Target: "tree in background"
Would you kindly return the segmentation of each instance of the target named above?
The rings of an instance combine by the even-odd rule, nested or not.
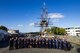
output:
[[[1,25],[0,28],[0,30],[3,30],[8,31],[7,27]]]
[[[52,28],[45,29],[45,33],[46,32],[49,34],[61,35],[65,35],[66,33],[65,29],[64,28],[54,27],[50,27]]]

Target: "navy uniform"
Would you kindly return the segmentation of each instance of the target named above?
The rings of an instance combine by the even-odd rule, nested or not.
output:
[[[30,37],[28,40],[28,46],[30,49]]]
[[[18,39],[17,36],[14,40],[14,49],[18,49]]]
[[[21,48],[24,48],[24,40],[25,39],[21,38]]]
[[[67,41],[63,41],[63,48],[66,52],[67,48]]]
[[[41,39],[39,39],[38,44],[39,44],[39,48],[41,48]]]
[[[58,39],[58,49],[60,49],[61,48],[60,43],[60,39]]]
[[[56,50],[56,40],[54,38],[54,47]]]
[[[28,47],[27,46],[27,42],[25,41],[27,41],[25,37],[24,42],[24,48]]]
[[[46,49],[46,39],[44,39],[44,46]]]
[[[51,40],[49,38],[48,43],[48,47],[51,48]]]
[[[71,42],[67,42],[67,50],[70,51],[72,47],[73,46],[69,43]]]
[[[33,40],[34,44],[34,49],[36,46],[36,39]]]
[[[34,39],[32,39],[32,48],[34,48]]]
[[[35,39],[33,39],[32,47],[35,48]]]
[[[43,43],[42,45],[43,41],[41,37],[41,48],[43,48]]]
[[[48,48],[48,40],[46,38],[46,48]]]
[[[46,40],[42,39],[42,48],[45,48],[45,41]]]
[[[21,38],[19,38],[19,48],[23,47],[22,46]]]
[[[12,38],[10,38],[9,43],[9,50],[12,50],[14,45],[14,39]]]
[[[56,39],[56,49],[58,49],[58,39]]]
[[[18,38],[18,50],[20,47],[20,38]]]
[[[59,49],[63,48],[62,47],[62,41],[63,40],[59,39]]]
[[[28,49],[29,44],[28,39],[26,39],[26,46]]]
[[[38,46],[38,40],[36,38],[35,45],[36,49]]]
[[[39,38],[37,42],[37,43],[39,49]]]
[[[55,48],[54,41],[54,39],[52,39],[52,48]]]
[[[51,48],[53,48],[54,43],[53,45],[54,42],[52,38],[51,41]]]
[[[30,40],[30,47],[31,49],[32,45],[33,40],[31,38]]]
[[[60,44],[61,46],[61,50],[65,49],[64,48],[64,44],[62,39]]]

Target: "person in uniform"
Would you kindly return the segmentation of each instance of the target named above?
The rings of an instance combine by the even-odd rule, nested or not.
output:
[[[30,48],[32,48],[32,38],[30,38]]]
[[[45,41],[43,37],[42,42],[42,48],[45,48]]]
[[[48,39],[48,47],[51,48],[51,39]]]
[[[37,43],[39,49],[39,37]]]
[[[32,48],[34,48],[34,38],[32,38]]]
[[[46,38],[44,38],[44,48],[46,48]]]
[[[61,49],[62,51],[64,49],[63,44],[64,46],[63,42],[64,42],[62,38],[61,41]]]
[[[58,49],[60,49],[60,38],[58,38]]]
[[[33,43],[34,46],[32,47],[36,48],[36,38],[34,38]]]
[[[41,43],[40,48],[42,48],[42,38],[40,38],[40,45]]]
[[[28,38],[28,48],[30,48],[30,38]]]
[[[48,48],[48,39],[46,39],[46,48]]]
[[[25,39],[21,38],[21,48],[24,48],[24,40]]]
[[[58,49],[58,39],[56,37],[56,49]]]
[[[51,42],[53,42],[51,44],[53,49],[54,47],[54,39],[53,37]]]
[[[56,38],[54,38],[54,49],[56,49]]]
[[[32,37],[32,48],[34,48],[34,39]]]
[[[9,50],[12,50],[14,45],[14,40],[12,36],[9,41]]]
[[[38,39],[36,37],[35,45],[37,49],[38,47]]]
[[[60,50],[62,46],[61,45],[62,41],[63,40],[59,39],[59,43],[58,46],[59,44],[59,48]]]
[[[29,45],[28,38],[26,38],[26,47],[27,49]]]
[[[67,50],[67,41],[65,40],[63,40],[63,48],[66,52]]]
[[[42,38],[40,38],[39,43],[41,49],[42,47]]]
[[[21,38],[19,38],[19,48],[23,47],[22,46]]]
[[[27,41],[25,37],[24,40],[24,48],[27,48],[27,42],[25,41]]]
[[[53,39],[53,38],[51,38],[51,48],[53,48],[53,44],[54,46],[53,42],[54,44]]]
[[[70,51],[72,47],[73,46],[69,43],[71,42],[67,42],[67,50]]]
[[[15,37],[14,42],[14,49],[18,49],[18,39],[19,38]]]
[[[18,50],[20,47],[20,38],[18,36]]]

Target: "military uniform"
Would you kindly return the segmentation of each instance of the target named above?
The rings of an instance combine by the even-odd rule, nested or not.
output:
[[[27,41],[25,37],[24,42],[24,48],[27,48],[27,42],[25,41]]]
[[[10,38],[9,43],[9,50],[12,50],[14,45],[14,39],[12,38]]]
[[[61,49],[62,45],[62,41],[63,40],[59,39],[59,49]]]
[[[52,43],[50,44],[52,44],[52,48],[56,48],[54,46],[54,39],[52,39]]]
[[[65,41],[63,41],[63,48],[66,52],[67,48],[67,42]]]
[[[28,39],[26,39],[26,46],[28,49],[29,44]]]
[[[46,48],[48,48],[48,40],[46,38]]]
[[[67,50],[70,51],[72,47],[73,46],[69,43],[71,42],[67,42]]]
[[[14,49],[18,49],[18,41],[17,36],[14,40]]]
[[[48,43],[48,48],[51,48],[51,40],[49,38]]]
[[[42,39],[42,48],[45,48],[45,41],[46,40]]]

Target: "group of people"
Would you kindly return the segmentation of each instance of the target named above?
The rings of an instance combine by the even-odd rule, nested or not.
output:
[[[69,43],[67,40],[58,38],[32,38],[18,37],[14,37],[16,38],[11,37],[9,41],[9,48],[10,50],[14,49],[25,48],[48,48],[55,49],[68,50],[70,51],[71,47],[70,41]]]

